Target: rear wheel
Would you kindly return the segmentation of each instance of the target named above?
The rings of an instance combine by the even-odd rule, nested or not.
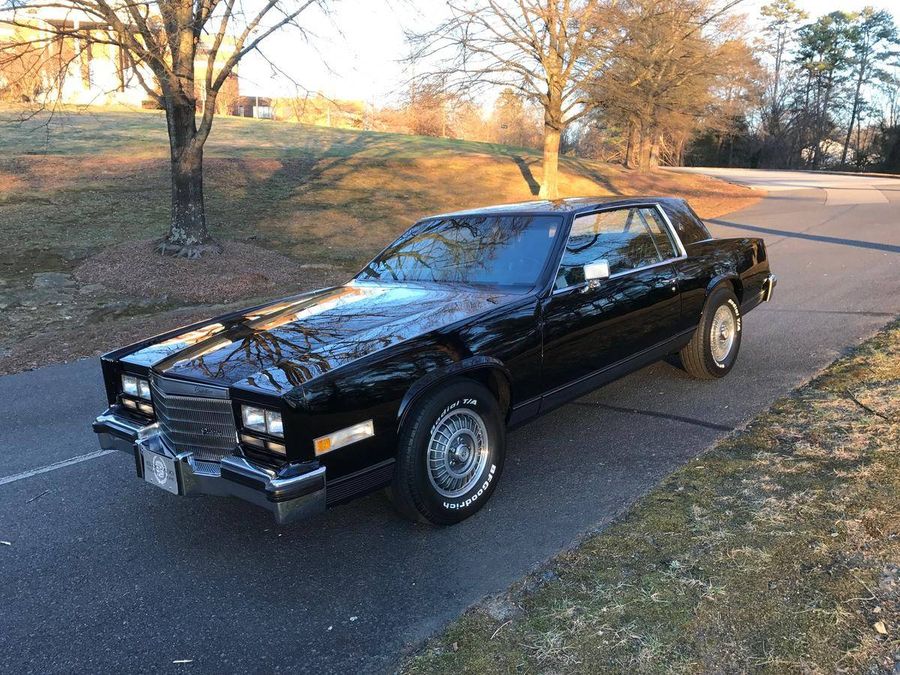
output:
[[[730,287],[720,286],[713,291],[708,298],[702,314],[700,323],[691,340],[680,352],[680,357],[685,370],[692,376],[699,379],[714,379],[722,377],[730,371],[736,361],[741,342],[742,320],[738,299]]]
[[[394,476],[390,492],[395,506],[401,514],[413,520],[443,525],[456,523],[474,514],[485,504],[495,487],[501,472],[505,455],[505,431],[499,406],[489,390],[477,382],[460,379],[425,396],[410,412],[401,430]]]

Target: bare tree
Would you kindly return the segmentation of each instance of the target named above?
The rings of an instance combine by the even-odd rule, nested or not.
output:
[[[527,101],[522,94],[512,89],[508,88],[500,92],[494,104],[493,113],[491,120],[493,139],[501,144],[522,147],[540,147],[543,117],[537,118],[538,111],[536,106]]]
[[[853,22],[848,30],[851,54],[851,66],[855,73],[854,93],[852,99],[851,114],[842,150],[841,165],[845,165],[855,123],[861,125],[861,115],[864,105],[862,93],[863,87],[871,78],[873,69],[878,70],[889,57],[898,44],[898,33],[892,15],[885,10],[877,11],[871,7],[867,7],[853,16]]]
[[[626,166],[644,171],[656,166],[667,149],[670,161],[679,161],[686,142],[701,122],[711,124],[717,108],[721,119],[732,117],[735,98],[746,96],[751,85],[747,80],[754,69],[753,58],[744,42],[735,36],[735,25],[741,22],[728,14],[736,1],[700,0],[621,0],[608,10],[607,18],[619,26],[625,38],[612,50],[606,67],[590,88],[597,104],[627,129]],[[673,147],[666,149],[667,140]]]
[[[203,150],[217,110],[217,97],[240,61],[276,31],[291,25],[303,31],[298,18],[311,7],[323,7],[328,0],[259,0],[245,3],[237,0],[0,0],[0,22],[16,30],[19,38],[4,46],[4,54],[19,52],[44,59],[40,66],[29,63],[29,70],[56,68],[60,73],[68,67],[67,52],[61,46],[75,41],[75,52],[101,43],[119,48],[130,77],[137,80],[150,98],[166,111],[171,167],[171,215],[168,233],[159,250],[193,258],[218,247],[210,238],[205,215],[203,188]],[[75,19],[42,23],[39,31],[35,31],[35,11],[52,10]],[[60,48],[47,48],[56,43]]]
[[[773,69],[771,79],[771,90],[769,95],[768,124],[776,133],[781,123],[781,116],[784,107],[782,85],[784,79],[785,59],[800,22],[808,18],[807,13],[798,7],[793,0],[774,0],[760,9],[760,15],[767,20],[763,27],[763,32],[769,40],[767,49],[773,60]]]
[[[567,126],[589,112],[594,102],[584,94],[583,85],[593,77],[602,66],[604,24],[599,20],[601,0],[449,0],[450,18],[431,31],[411,36],[415,61],[433,65],[427,75],[441,78],[450,85],[470,90],[482,86],[512,87],[543,108],[543,178],[540,190],[542,198],[558,198],[558,162],[560,139]]]
[[[806,140],[811,168],[820,169],[826,158],[828,146],[834,141],[832,137],[837,127],[833,114],[839,103],[838,98],[839,91],[847,76],[850,63],[849,55],[850,23],[853,17],[844,11],[834,11],[800,28],[799,33],[798,51],[795,58],[806,77],[802,107],[806,130]]]

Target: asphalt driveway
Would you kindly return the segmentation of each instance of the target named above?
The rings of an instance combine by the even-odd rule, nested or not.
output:
[[[773,301],[746,316],[741,355],[728,379],[695,383],[669,364],[657,364],[575,402],[512,434],[506,471],[490,505],[472,519],[452,528],[437,529],[400,520],[380,493],[332,510],[320,518],[286,528],[275,528],[268,514],[233,500],[176,498],[135,479],[132,459],[120,453],[99,453],[89,422],[105,406],[99,371],[93,359],[0,378],[0,665],[2,672],[141,671],[214,672],[275,670],[333,672],[388,670],[408,650],[484,595],[499,590],[585,533],[610,521],[659,480],[900,313],[900,180],[779,172],[709,170],[712,174],[769,188],[768,196],[754,207],[710,222],[716,236],[763,235],[780,282]]]

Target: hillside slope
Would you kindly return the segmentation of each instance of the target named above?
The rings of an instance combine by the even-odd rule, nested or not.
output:
[[[429,213],[534,198],[541,180],[540,157],[534,150],[466,141],[336,129],[250,119],[219,118],[206,148],[206,185],[210,225],[216,238],[253,239],[259,244],[302,259],[325,258],[354,265],[363,261],[416,219]],[[164,234],[169,203],[165,122],[161,113],[60,114],[50,121],[35,119],[22,126],[12,123],[9,111],[0,124],[0,242],[1,247],[55,249],[64,257],[77,257],[100,246]],[[705,216],[741,205],[732,201],[750,196],[747,190],[708,178],[667,173],[640,175],[615,166],[571,158],[563,158],[559,185],[563,195],[674,194],[688,197]]]
[[[153,242],[166,232],[170,197],[165,122],[162,112],[63,113],[18,124],[16,110],[0,111],[0,295],[9,330],[0,340],[0,373],[39,363],[48,344],[60,360],[84,355],[156,329],[216,311],[221,303],[281,295],[342,280],[421,216],[457,209],[536,198],[541,180],[540,157],[536,151],[491,144],[235,118],[218,118],[206,147],[205,180],[208,219],[212,236],[225,243],[225,255],[196,262],[166,259],[153,254]],[[703,217],[711,217],[747,205],[757,198],[749,190],[710,178],[661,171],[643,176],[614,166],[572,158],[562,159],[559,188],[564,196],[662,194],[688,197]],[[166,320],[164,313],[195,305],[208,305]]]

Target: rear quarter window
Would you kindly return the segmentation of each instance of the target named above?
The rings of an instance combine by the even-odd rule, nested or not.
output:
[[[712,236],[687,203],[680,200],[673,200],[661,204],[668,217],[684,245],[708,239]]]

